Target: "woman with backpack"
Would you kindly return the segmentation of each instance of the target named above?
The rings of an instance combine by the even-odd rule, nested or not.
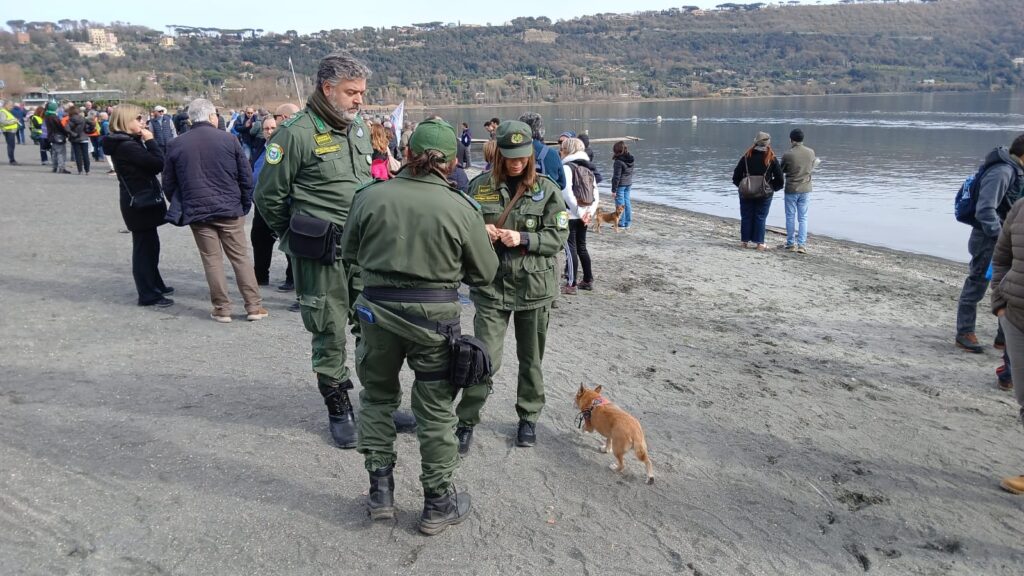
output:
[[[629,229],[632,221],[632,216],[630,196],[634,167],[634,158],[629,152],[625,141],[617,141],[613,147],[613,162],[612,191],[614,195],[616,207],[623,206],[624,209],[619,221],[619,228]]]
[[[69,140],[71,142],[72,152],[77,168],[78,174],[82,176],[84,167],[84,173],[88,176],[90,169],[90,158],[88,148],[89,148],[90,140],[86,132],[86,120],[77,106],[72,105],[68,110],[68,121],[67,128],[70,135]]]
[[[567,138],[562,141],[559,152],[562,159],[566,186],[561,192],[569,213],[569,233],[566,253],[567,257],[566,270],[567,283],[562,289],[562,294],[575,295],[578,289],[593,290],[593,278],[591,260],[586,243],[587,228],[598,207],[598,194],[594,167],[585,151],[585,144],[579,138]],[[583,277],[580,282],[577,273],[582,263]]]
[[[766,220],[770,210],[773,194],[784,186],[784,176],[781,166],[770,145],[770,135],[760,131],[755,138],[754,144],[742,155],[734,171],[732,180],[734,185],[738,187],[741,215],[741,246],[745,248],[753,246],[760,251],[768,250],[765,241]]]
[[[72,173],[66,169],[68,131],[57,114],[58,103],[52,101],[47,104],[45,111],[44,124],[46,132],[46,137],[50,148],[52,163],[52,169],[53,173],[70,174]]]

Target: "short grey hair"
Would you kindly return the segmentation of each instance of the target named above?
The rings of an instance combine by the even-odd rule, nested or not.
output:
[[[322,93],[324,83],[334,85],[346,80],[369,79],[372,73],[366,65],[347,52],[340,51],[329,54],[320,60],[317,75],[316,86]]]
[[[585,151],[585,147],[582,141],[578,138],[566,138],[560,145],[560,149],[564,156],[568,156],[572,154]]]
[[[188,107],[188,116],[190,121],[194,124],[200,122],[210,122],[210,116],[216,113],[216,108],[213,103],[206,99],[199,98],[192,101]]]

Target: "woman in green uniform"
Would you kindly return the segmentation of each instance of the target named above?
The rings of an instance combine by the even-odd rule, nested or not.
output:
[[[486,344],[492,359],[492,377],[500,369],[505,335],[511,318],[514,329],[519,366],[516,409],[519,420],[516,442],[520,447],[532,447],[536,440],[535,426],[545,402],[543,377],[541,368],[551,303],[559,293],[555,257],[567,240],[569,217],[558,186],[548,177],[537,174],[531,127],[520,121],[505,121],[496,129],[497,153],[492,170],[477,177],[469,184],[469,193],[481,206],[489,237],[495,245],[500,261],[497,275],[490,285],[471,289],[470,296],[475,305],[474,335]],[[490,382],[465,389],[456,410],[459,423],[456,430],[460,454],[467,454],[471,443],[473,428],[480,420],[480,413],[492,386]]]

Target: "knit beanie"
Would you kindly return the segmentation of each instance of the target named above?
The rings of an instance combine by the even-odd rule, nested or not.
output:
[[[57,108],[58,106],[56,102],[51,100],[47,104],[45,110],[45,115],[52,115],[56,114]]]

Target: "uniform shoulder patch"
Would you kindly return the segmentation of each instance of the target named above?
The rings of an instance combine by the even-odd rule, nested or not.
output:
[[[282,161],[284,154],[283,148],[277,143],[271,143],[266,148],[266,163],[273,165],[279,164]]]
[[[569,215],[567,211],[563,210],[556,214],[556,226],[558,230],[568,230],[569,224]]]

